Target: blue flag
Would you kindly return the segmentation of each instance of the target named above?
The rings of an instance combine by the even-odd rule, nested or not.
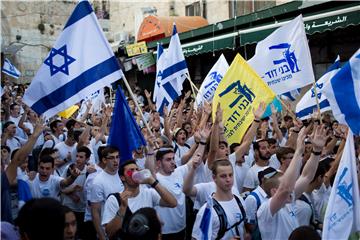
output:
[[[89,2],[85,0],[79,2],[65,25],[63,30],[38,71],[24,95],[24,102],[40,115],[44,115],[47,119],[79,102],[87,96],[108,85],[122,78],[123,74],[119,66],[118,61],[113,52],[99,24],[96,16]]]
[[[30,188],[28,184],[25,180],[17,178],[18,189],[18,193],[19,209],[28,201],[32,199],[32,196]]]
[[[134,117],[128,105],[125,97],[120,87],[119,87],[117,91],[115,104],[113,112],[111,125],[110,132],[108,140],[108,145],[117,147],[120,151],[120,163],[128,160],[132,159],[132,151],[142,146],[146,146],[146,142]]]
[[[324,93],[328,100],[334,116],[339,122],[343,124],[347,124],[350,128],[354,135],[360,135],[360,66],[360,49],[358,49],[356,53],[350,58],[349,62],[344,65],[331,79],[331,80],[326,83],[323,88],[322,93]]]
[[[4,64],[2,70],[2,72],[17,79],[19,78],[21,74],[19,70],[6,58],[5,57]]]

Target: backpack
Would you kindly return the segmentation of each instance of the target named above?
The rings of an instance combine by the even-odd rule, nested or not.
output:
[[[123,239],[125,236],[126,238],[126,231],[129,221],[129,219],[132,214],[131,210],[127,207],[124,218],[123,217],[122,227],[114,236],[114,237],[110,239]],[[120,209],[121,204],[121,200],[120,193],[118,192],[114,193],[112,193],[108,195],[107,200],[112,194],[116,199],[119,207]]]
[[[322,223],[320,222],[314,218],[314,209],[312,204],[307,197],[303,194],[297,199],[300,200],[306,203],[310,206],[311,210],[311,212],[310,225],[314,227],[316,229],[322,230],[321,229],[318,225]]]
[[[239,198],[235,195],[233,195],[238,205],[242,215],[242,217],[239,222],[237,222],[228,228],[227,229],[228,222],[226,214],[224,210],[220,204],[216,199],[212,198],[213,200],[213,207],[219,218],[220,224],[219,230],[217,235],[216,239],[220,239],[224,236],[226,232],[235,227],[236,233],[237,235],[241,235],[240,234],[237,227],[239,225],[246,219],[246,214],[243,206],[241,203]]]

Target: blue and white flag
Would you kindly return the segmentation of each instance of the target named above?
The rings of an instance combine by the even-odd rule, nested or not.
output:
[[[323,86],[322,92],[328,100],[334,116],[340,123],[348,125],[352,131],[356,135],[360,135],[360,67],[360,48],[350,59],[336,74],[329,82]]]
[[[280,98],[283,100],[285,100],[293,102],[298,98],[299,95],[300,97],[301,88],[299,88],[282,94],[281,93]]]
[[[6,58],[4,60],[3,69],[2,67],[2,72],[8,75],[17,79],[19,78],[21,74],[19,70]]]
[[[103,104],[105,104],[105,100],[104,89],[102,88],[100,89],[86,97],[83,101],[79,110],[78,114],[77,119],[81,119],[82,117],[86,112],[88,102],[92,103],[91,104],[91,108],[89,109],[89,113],[91,114],[95,114],[100,112],[102,109]]]
[[[27,182],[23,177],[17,179],[18,191],[18,208],[21,209],[23,205],[25,205],[26,202],[32,199],[32,195],[29,184]]]
[[[37,114],[42,115],[48,118],[58,113],[79,102],[87,96],[117,80],[121,79],[123,74],[108,42],[103,33],[89,1],[80,1],[72,14],[43,64],[32,81],[24,96],[24,102],[34,110]]]
[[[356,166],[356,158],[354,144],[353,133],[349,130],[343,153],[335,178],[329,199],[325,214],[322,236],[322,239],[348,239],[351,233],[355,231],[360,231],[360,197]]]
[[[200,228],[202,236],[199,238],[202,240],[211,240],[212,238],[212,221],[213,215],[212,217],[213,200],[211,196],[212,195],[209,195],[206,203],[206,207],[203,214],[200,224]]]
[[[120,87],[117,89],[115,104],[112,117],[111,126],[108,141],[108,145],[115,146],[120,150],[120,163],[133,158],[132,153],[135,150],[147,144],[136,121],[129,107],[124,94]]]
[[[305,86],[314,82],[314,77],[310,52],[304,28],[302,16],[301,15],[279,28],[266,38],[257,44],[254,57],[249,60],[248,62],[253,68],[263,79],[275,93],[279,95]]]
[[[311,117],[311,115],[317,107],[316,97],[318,98],[320,110],[321,113],[327,111],[331,110],[330,105],[326,97],[322,92],[323,87],[340,69],[340,60],[339,55],[333,64],[329,67],[327,71],[316,83],[316,90],[317,96],[315,96],[314,86],[307,92],[305,94],[300,101],[296,104],[296,116],[302,120],[304,120]]]
[[[200,106],[203,105],[204,101],[205,100],[210,103],[211,103],[216,89],[221,80],[227,71],[229,67],[229,66],[223,54],[221,54],[221,55],[217,61],[211,69],[205,78],[202,84],[199,89],[199,91],[196,97],[196,106]]]
[[[154,89],[154,97],[156,104],[157,111],[161,114],[163,114],[163,107],[166,106],[170,109],[174,100],[180,96],[183,88],[183,84],[184,80],[188,77],[188,70],[187,66],[182,50],[179,37],[176,29],[176,25],[174,23],[173,34],[170,41],[169,47],[166,52],[163,50],[161,45],[158,45],[157,68],[157,72],[156,81]]]

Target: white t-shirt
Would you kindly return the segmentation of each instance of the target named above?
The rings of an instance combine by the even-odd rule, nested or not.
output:
[[[233,199],[229,201],[218,201],[224,210],[226,215],[228,224],[227,227],[228,228],[243,219],[243,221],[237,226],[238,232],[239,230],[240,239],[244,240],[244,220],[241,211],[234,196]],[[200,209],[196,217],[195,223],[193,228],[192,237],[196,239],[201,239],[202,233],[201,234],[200,224],[207,204],[204,204]],[[216,239],[220,226],[220,222],[216,212],[213,207],[211,212],[212,218],[212,222],[210,223],[212,227],[212,233],[211,240]],[[235,227],[226,232],[222,239],[230,239],[238,235],[236,233]],[[241,197],[239,197],[241,203],[244,205],[244,203]]]
[[[33,198],[39,198],[48,197],[53,198],[57,200],[61,200],[59,194],[61,189],[60,186],[60,182],[64,179],[58,176],[50,175],[49,179],[45,182],[40,181],[39,177],[39,173],[37,173],[33,181],[29,180],[28,181],[28,182],[32,195]]]
[[[294,202],[287,204],[276,213],[273,216],[270,211],[270,203],[272,199],[271,197],[269,200],[264,202],[259,208],[257,213],[258,223],[262,239],[265,240],[284,239],[288,239],[292,231],[298,227],[300,227],[296,215],[296,207]]]
[[[89,174],[85,181],[84,188],[85,199],[86,205],[85,209],[84,222],[92,220],[91,209],[89,202],[91,197],[91,191],[93,183],[93,181],[98,174],[104,170],[97,165],[95,165],[96,171],[96,172]]]
[[[279,160],[277,158],[276,154],[273,154],[270,159],[269,162],[269,167],[273,167],[273,168],[278,170],[280,168],[281,164]]]
[[[216,184],[212,181],[213,182],[201,183],[196,184],[193,186],[197,189],[197,193],[195,199],[194,205],[194,209],[195,209],[199,210],[201,206],[203,206],[209,198],[210,195],[216,191]],[[239,196],[240,195],[236,187],[233,185],[232,189],[232,193]]]
[[[107,198],[111,193],[122,192],[124,189],[123,183],[122,183],[118,174],[117,173],[113,175],[110,174],[105,171],[103,171],[97,175],[93,181],[93,183],[90,192],[91,190],[90,197],[90,202],[95,203],[101,203],[101,216],[103,216],[104,206],[105,202]]]
[[[257,195],[260,201],[260,204],[258,205],[257,199],[251,194],[248,195],[245,200],[245,209],[248,223],[253,224],[254,224],[257,222],[257,218],[256,213],[257,215],[258,206],[260,207],[263,202],[268,200],[267,197],[267,195],[263,189],[259,186],[254,190],[253,189],[252,193]]]
[[[141,208],[148,207],[154,208],[155,206],[159,206],[160,200],[160,195],[153,189],[144,188],[140,188],[139,190],[139,194],[135,197],[131,198],[128,198],[128,206],[131,212],[133,213],[139,209]],[[117,200],[115,196],[111,195],[112,196],[109,196],[105,203],[104,209],[104,213],[102,219],[102,225],[109,223],[116,215],[116,214],[119,209],[119,205]]]
[[[146,158],[145,156],[141,158],[136,158],[135,160],[137,165],[139,168],[140,169],[145,169],[145,164]]]
[[[259,172],[263,170],[269,166],[259,166],[255,163],[248,171],[245,179],[243,187],[247,188],[254,189],[259,185],[258,175],[258,171]]]
[[[187,145],[181,146],[174,141],[173,140],[173,145],[174,149],[177,148],[175,154],[175,158],[176,164],[178,167],[182,165],[181,162],[182,155],[183,157],[190,149]]]
[[[163,186],[176,198],[177,202],[177,206],[175,208],[159,207],[161,206],[156,207],[157,212],[160,218],[164,224],[162,227],[162,234],[166,234],[175,233],[182,231],[186,226],[186,216],[185,199],[185,195],[182,190],[183,186],[184,177],[188,174],[189,169],[188,164],[181,166],[176,168],[174,172],[169,176],[165,176],[159,173],[156,174],[159,183]]]
[[[44,144],[44,137],[42,133],[38,138],[33,148],[35,148]],[[32,122],[24,122],[25,127],[29,129],[30,129],[30,133],[32,134],[34,130],[34,126],[30,123]]]
[[[27,140],[19,137],[17,135],[16,137],[10,138],[6,140],[6,147],[7,145],[10,149],[10,154],[11,154],[13,150],[20,148],[27,142]]]
[[[93,157],[94,155],[95,163],[98,164],[99,162],[98,149],[101,145],[105,144],[100,140],[96,143],[96,139],[94,138],[93,138],[90,140],[90,144]],[[109,136],[105,136],[105,140],[107,141],[108,137]]]
[[[60,142],[56,144],[54,148],[58,150],[59,154],[59,158],[62,160],[63,160],[68,157],[67,156],[70,151],[71,156],[74,150],[75,152],[76,150],[76,144],[72,145],[74,146],[69,146],[64,142]],[[75,161],[76,160],[72,157],[71,161],[69,161],[64,164],[60,167],[55,170],[55,172],[56,170],[61,177],[66,167]]]
[[[234,171],[234,176],[235,180],[234,184],[236,185],[239,192],[240,193],[242,193],[244,183],[248,170],[249,172],[250,166],[244,162],[241,166],[237,164],[236,163],[236,155],[237,154],[233,153],[229,155],[229,159],[233,167]]]
[[[76,212],[84,212],[85,210],[85,195],[83,190],[75,193],[79,198],[79,202],[74,202],[68,195],[64,194],[62,194],[62,204],[69,207],[71,209]],[[65,190],[69,188],[73,188],[75,185],[84,186],[86,178],[86,165],[83,170],[82,170],[80,174],[71,185],[64,189]],[[67,166],[64,171],[62,177],[64,178],[68,178],[67,173],[69,166]]]

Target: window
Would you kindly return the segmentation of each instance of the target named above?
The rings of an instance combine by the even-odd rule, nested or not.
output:
[[[200,2],[196,2],[186,6],[185,12],[186,16],[201,16]]]
[[[236,16],[240,16],[248,14],[275,6],[276,4],[276,0],[266,1],[250,0],[252,1],[229,1],[229,14],[230,18],[234,18]]]

